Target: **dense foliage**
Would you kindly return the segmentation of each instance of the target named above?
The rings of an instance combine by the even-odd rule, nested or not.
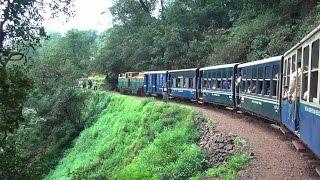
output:
[[[44,28],[42,26],[45,14],[48,16],[55,16],[59,14],[65,14],[70,15],[70,0],[52,0],[44,1],[30,0],[26,1],[10,0],[0,0],[0,150],[4,151],[8,148],[6,142],[8,137],[14,130],[18,128],[20,123],[24,120],[22,116],[22,112],[23,104],[32,85],[32,80],[26,76],[26,69],[24,65],[21,61],[28,59],[28,53],[30,49],[35,49],[39,44],[40,38],[45,36]]]
[[[111,10],[114,20],[114,27],[106,32],[107,36],[98,51],[96,59],[97,66],[103,72],[109,72],[110,82],[115,82],[118,73],[128,71],[135,71],[188,68],[192,67],[226,63],[252,61],[266,57],[279,55],[288,50],[304,36],[320,23],[318,14],[319,7],[314,0],[305,0],[301,1],[293,0],[210,0],[193,1],[187,0],[146,0],[144,4],[137,0],[116,0]]]

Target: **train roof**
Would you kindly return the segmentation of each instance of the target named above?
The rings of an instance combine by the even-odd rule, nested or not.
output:
[[[167,70],[163,70],[161,71],[147,71],[143,73],[145,74],[158,74],[167,73]]]
[[[172,70],[167,71],[169,72],[178,72],[191,71],[195,71],[199,68],[192,68],[190,69],[186,69]]]
[[[317,27],[306,36],[294,46],[283,55],[285,56],[289,54],[302,44],[315,34],[319,31],[320,31],[320,25]]]
[[[257,65],[262,64],[273,62],[274,62],[278,61],[282,59],[282,56],[274,56],[276,57],[272,57],[264,59],[251,62],[241,64],[238,66],[239,68],[244,67]]]
[[[240,64],[238,63],[233,63],[231,64],[227,64],[212,66],[206,67],[199,69],[202,70],[206,70],[217,69],[228,68],[235,67],[233,66]]]

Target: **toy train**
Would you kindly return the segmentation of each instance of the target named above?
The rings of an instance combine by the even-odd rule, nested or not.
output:
[[[119,75],[118,82],[118,89],[121,93],[125,93],[137,95],[149,95],[162,96],[166,88],[169,98],[180,98],[195,101],[216,104],[251,113],[283,125],[296,135],[314,152],[316,156],[320,157],[320,93],[319,82],[320,78],[319,69],[319,55],[320,25],[298,43],[283,55],[241,64],[237,63],[213,66],[202,68],[142,72],[129,72]],[[290,85],[295,87],[295,92],[292,97],[286,97],[287,89]]]

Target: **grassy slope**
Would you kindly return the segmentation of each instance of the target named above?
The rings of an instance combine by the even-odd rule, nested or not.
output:
[[[95,123],[90,127],[83,131],[76,141],[74,146],[65,156],[60,162],[56,169],[49,174],[46,179],[73,178],[100,178],[135,179],[148,178],[165,179],[170,178],[179,179],[183,179],[194,176],[199,177],[203,175],[210,176],[218,176],[222,174],[230,174],[227,170],[217,174],[205,174],[205,156],[196,144],[199,134],[196,125],[197,121],[205,120],[203,116],[193,111],[191,108],[164,103],[159,103],[149,99],[137,100],[129,97],[98,92],[91,92],[95,98],[96,94],[109,102],[107,106],[102,112]],[[94,109],[93,102],[86,102]]]

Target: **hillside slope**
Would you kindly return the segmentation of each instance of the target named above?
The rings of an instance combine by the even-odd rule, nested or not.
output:
[[[102,99],[107,100],[107,105],[91,126],[84,130],[75,141],[73,147],[66,152],[56,169],[51,171],[45,179],[59,179],[63,178],[72,179],[103,179],[107,178],[116,179],[182,179],[191,178],[198,179],[202,177],[220,177],[230,179],[235,178],[237,173],[240,169],[249,159],[248,155],[243,151],[238,151],[231,154],[226,163],[213,165],[209,165],[208,159],[203,150],[197,144],[200,136],[204,134],[201,129],[212,124],[201,114],[193,110],[189,107],[175,104],[159,102],[147,98],[140,100],[135,99],[131,97],[103,92],[88,92],[83,92],[89,96],[98,96]],[[221,152],[219,147],[211,152]],[[90,102],[90,108],[96,108]],[[221,138],[225,138],[220,134]]]
[[[141,178],[158,178],[162,179],[173,178],[183,178],[190,177],[204,169],[205,162],[205,158],[201,150],[196,144],[199,134],[195,125],[196,121],[200,121],[204,118],[189,108],[165,103],[160,103],[147,99],[141,101],[126,97],[126,96],[101,94],[105,96],[112,96],[107,108],[102,113],[95,124],[82,132],[80,136],[76,141],[74,146],[67,154],[65,158],[61,161],[56,170],[51,172],[47,179],[58,179],[62,177],[79,178],[103,178],[110,177],[123,179],[128,178],[140,179]]]

